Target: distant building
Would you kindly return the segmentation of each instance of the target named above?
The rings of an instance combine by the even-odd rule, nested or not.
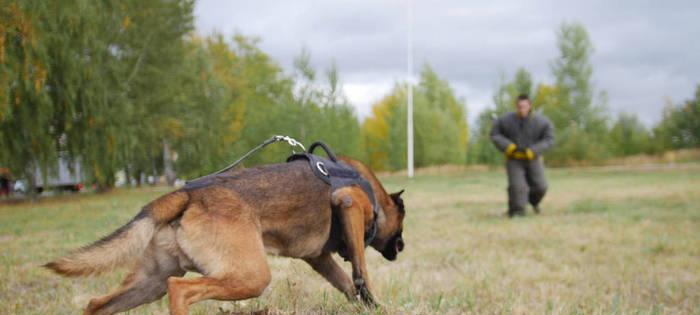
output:
[[[33,174],[33,178],[37,191],[40,192],[50,189],[55,189],[67,191],[81,191],[84,187],[84,181],[81,162],[77,160],[69,164],[68,160],[62,157],[58,158],[58,166],[56,172],[48,174],[44,183],[44,177],[38,166]]]

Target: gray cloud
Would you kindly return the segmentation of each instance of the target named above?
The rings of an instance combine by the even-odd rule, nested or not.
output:
[[[593,59],[595,87],[608,91],[610,108],[615,112],[635,112],[648,124],[658,121],[666,96],[678,102],[691,96],[695,87],[700,81],[700,58],[696,57],[700,49],[700,1],[588,1],[584,2],[560,1],[501,1],[497,3],[449,0],[444,1],[414,1],[415,27],[414,39],[415,67],[418,71],[422,64],[429,63],[440,75],[449,80],[459,96],[466,98],[471,118],[491,103],[491,96],[502,74],[509,76],[520,66],[530,70],[538,82],[551,82],[550,61],[556,57],[555,30],[564,21],[577,21],[586,25],[596,49]],[[262,38],[261,47],[284,67],[290,70],[293,58],[305,47],[311,52],[315,67],[323,69],[335,61],[340,69],[346,93],[362,117],[367,115],[372,102],[389,92],[395,81],[406,77],[407,1],[207,1],[198,1],[196,9],[198,31],[206,33],[216,30],[228,35],[237,32]]]

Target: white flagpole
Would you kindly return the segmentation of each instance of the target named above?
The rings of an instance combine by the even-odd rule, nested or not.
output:
[[[413,31],[413,0],[408,0],[408,29],[407,52],[407,73],[408,77],[407,84],[407,174],[410,179],[414,176],[414,151],[413,108]]]

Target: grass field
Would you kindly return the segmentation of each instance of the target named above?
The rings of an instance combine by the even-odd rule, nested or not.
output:
[[[386,176],[382,179],[391,190],[406,188],[407,221],[405,227],[406,249],[396,262],[387,262],[376,252],[368,250],[371,282],[383,308],[379,310],[369,310],[346,303],[345,298],[302,262],[284,258],[270,257],[274,280],[261,298],[237,303],[210,301],[194,304],[192,314],[235,314],[263,310],[275,313],[507,314],[700,314],[700,163],[672,166],[548,170],[550,191],[543,204],[544,214],[510,220],[505,218],[505,174],[501,171],[436,170],[423,173],[411,181],[399,176]],[[125,272],[121,271],[94,278],[80,279],[60,278],[39,267],[43,263],[100,237],[126,222],[147,202],[169,189],[165,188],[146,188],[135,190],[118,190],[107,194],[47,199],[36,203],[0,206],[0,314],[77,314],[91,296],[103,294],[117,286]],[[167,300],[162,300],[132,311],[128,314],[167,314]]]

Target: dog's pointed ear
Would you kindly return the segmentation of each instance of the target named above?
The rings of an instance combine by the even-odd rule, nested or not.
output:
[[[391,193],[390,196],[392,200],[398,207],[400,212],[404,212],[405,210],[403,201],[400,196],[402,195],[405,190],[403,189],[399,191],[394,193]]]
[[[397,192],[393,193],[392,193],[389,195],[393,198],[392,199],[396,200],[398,198],[404,193],[405,189],[403,189]]]

